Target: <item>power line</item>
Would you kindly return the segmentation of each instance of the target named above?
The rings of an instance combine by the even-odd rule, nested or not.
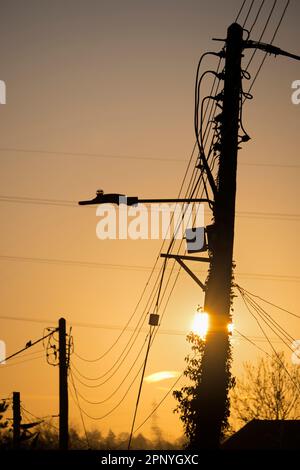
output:
[[[128,326],[138,307],[143,297],[147,287],[154,273],[154,271],[159,259],[159,255],[158,255],[155,262],[147,281],[146,285],[139,300],[133,313],[127,323],[127,324],[117,339],[113,344],[108,350],[109,351],[116,345],[119,339],[125,331],[126,330],[126,326]],[[188,174],[189,168],[191,164],[194,152],[195,152],[196,144],[195,144],[191,154],[189,160],[185,173],[179,192],[179,198],[180,196],[186,179]],[[149,298],[147,304],[139,321],[140,322],[145,313],[146,310],[152,295],[155,289],[156,283],[158,282],[159,276],[158,274],[158,276],[155,283]],[[160,253],[164,245],[165,241],[166,240],[164,240],[161,246],[161,248]],[[139,324],[140,323],[135,327],[137,328]]]
[[[237,286],[249,295],[253,297],[257,298],[266,303],[286,313],[299,319],[300,319],[300,315],[298,315],[290,311],[275,304],[257,295],[252,293],[245,289],[240,286]]]
[[[101,420],[105,418],[114,412],[122,403],[125,399],[130,390],[137,378],[140,371],[140,369],[139,368],[138,372],[133,379],[122,398],[120,400],[111,410],[104,414],[100,416],[93,416],[89,414],[82,408],[81,409],[82,413],[89,418],[96,421]],[[78,407],[80,406],[78,403]]]
[[[284,363],[281,359],[279,355],[275,349],[272,343],[269,339],[264,329],[257,318],[250,309],[248,309],[250,313],[256,321],[259,327],[269,344],[272,350],[278,361],[281,365],[286,373],[289,377],[293,384],[298,390],[300,393],[300,389],[298,385],[294,380],[290,373],[286,367]]]
[[[184,374],[182,373],[176,380],[171,387],[163,397],[160,401],[153,409],[150,414],[147,415],[147,416],[141,424],[135,429],[134,430],[133,434],[135,434],[150,418],[157,410],[162,404],[174,388],[182,378]]]
[[[82,400],[91,405],[100,405],[105,403],[108,401],[118,392],[129,376],[131,372],[136,364],[140,354],[139,354],[130,368],[128,372],[127,370],[125,374],[121,381],[115,389],[105,398],[99,401],[92,401],[88,399],[84,396],[78,391],[78,395]],[[86,385],[77,378],[73,371],[74,376],[82,385]],[[143,362],[138,370],[141,371],[143,364]],[[102,384],[97,385],[97,387],[103,386],[103,382]],[[74,365],[71,366],[74,367]],[[94,388],[96,387],[95,385]]]
[[[31,357],[38,354],[44,353],[44,351],[45,350],[41,349],[40,350],[32,352],[27,354],[23,354],[22,357],[22,358]],[[11,358],[11,360],[14,359],[18,359],[16,356],[15,358]]]
[[[183,189],[184,183],[187,177],[188,171],[191,164],[193,155],[195,151],[196,145],[197,144],[195,144],[189,160],[189,161],[181,186],[179,193],[179,197]],[[144,310],[144,314],[145,312],[148,304],[153,292],[155,291],[155,286],[158,281],[160,274],[159,274],[157,278],[156,282],[148,300],[148,302]],[[160,293],[162,280],[165,270],[161,268],[160,271],[162,277],[158,288],[158,293]],[[152,269],[150,276],[147,280],[150,280],[153,273],[154,273],[154,269],[158,261],[159,257],[159,254]],[[169,245],[168,252],[170,251],[171,247],[174,242],[174,235]],[[175,263],[174,263],[169,276],[169,281],[171,275],[174,268]],[[161,252],[163,247],[166,240],[162,243],[160,252]],[[185,193],[187,194],[191,185],[191,181],[190,181],[187,192]],[[164,290],[163,296],[163,298],[166,291],[166,287]],[[194,175],[195,173],[195,167],[193,173]],[[158,301],[157,299],[156,304],[157,306]],[[140,317],[140,321],[141,319],[143,317]],[[194,191],[195,190],[193,190],[192,195]]]
[[[44,336],[33,342],[31,341],[28,342],[25,347],[18,351],[12,354],[1,361],[0,360],[0,364],[3,362],[5,362],[16,356],[20,354],[24,351],[27,350],[52,335],[54,331],[57,331],[57,329],[50,332],[50,333]]]
[[[67,152],[59,151],[53,151],[38,149],[13,148],[0,148],[0,152],[12,152],[21,153],[44,154],[62,156],[88,157],[104,159],[138,160],[147,161],[152,161],[156,163],[159,161],[168,162],[175,162],[186,163],[185,159],[161,157],[147,157],[143,156],[123,155],[112,155],[92,153]]]
[[[244,166],[249,166],[268,167],[274,167],[282,169],[282,168],[299,169],[300,167],[300,165],[295,163],[296,164],[287,164],[279,163],[263,162],[259,163],[251,162],[240,162],[239,165]]]
[[[254,3],[255,0],[252,0],[246,16],[245,18],[242,26],[243,26],[244,29],[247,22],[248,19],[253,7]]]
[[[41,417],[38,417],[24,408],[24,407],[21,403],[21,410],[23,411],[34,418],[35,419],[39,421],[41,421],[45,422],[45,420],[49,418],[58,417],[58,415],[52,415],[40,418]],[[57,431],[59,431],[58,427],[54,425],[48,421],[47,420],[47,424],[51,427],[55,429]]]
[[[260,351],[264,353],[270,357],[271,359],[271,355],[267,352],[261,348],[253,341],[247,336],[243,334],[240,332],[235,328],[234,331],[238,333],[238,335],[239,335],[246,340]]]
[[[244,8],[246,1],[247,0],[243,0],[243,2],[240,8],[234,21],[236,23],[239,19]]]
[[[278,336],[288,349],[290,349],[293,353],[293,350],[290,345],[287,341],[293,342],[294,338],[290,335],[273,319],[270,320],[271,316],[264,311],[261,307],[249,298],[241,288],[237,288],[241,295],[244,303],[246,307],[249,312],[255,319],[258,324],[258,320],[250,308],[249,305],[254,309],[259,316],[270,329]],[[284,338],[281,337],[283,333]]]
[[[73,377],[72,371],[70,368],[70,375],[72,383],[73,388],[76,396],[77,404],[77,405],[79,409],[81,420],[83,427],[85,435],[87,446],[87,448],[90,448],[88,436],[87,431],[84,420],[83,414],[81,409],[79,405],[79,402],[77,390],[75,385]]]
[[[142,372],[141,374],[140,383],[138,391],[136,403],[134,411],[131,429],[129,437],[128,447],[128,451],[130,449],[133,432],[138,409],[141,396],[143,382],[147,364],[150,348],[151,348],[152,338],[154,328],[155,327],[150,325],[149,337],[148,342],[145,358],[143,362]]]
[[[116,269],[123,270],[144,271],[148,271],[152,269],[150,266],[122,264],[123,265],[118,264],[91,262],[71,260],[53,259],[47,258],[12,256],[0,255],[0,260],[16,262],[32,262],[55,265],[56,264],[68,266],[75,266],[93,268]],[[277,274],[273,274],[240,272],[236,272],[236,277],[253,278],[263,280],[294,282],[300,282],[300,276]],[[194,272],[205,273],[205,270],[197,270]],[[173,271],[174,275],[177,271]]]
[[[290,343],[292,343],[296,340],[290,334],[265,311],[257,304],[253,301],[248,298],[247,301],[257,313],[269,327],[282,341],[292,352],[293,350],[290,345]],[[276,331],[274,329],[275,327]]]
[[[1,370],[1,369],[5,370],[9,367],[17,366],[18,365],[29,362],[39,359],[43,358],[44,356],[44,354],[43,354],[36,357],[31,357],[31,358],[16,362],[14,362],[10,364],[5,364],[3,363],[7,360],[5,359],[0,362],[0,372]]]
[[[291,0],[287,0],[283,11],[277,26],[271,40],[270,44],[272,45],[277,35],[279,29],[285,16]],[[255,83],[268,55],[267,51],[264,55],[259,67],[256,73],[248,90],[248,94],[251,91]],[[276,5],[277,1],[274,1],[274,6]],[[254,52],[258,51],[257,50],[256,48]]]
[[[250,29],[249,28],[249,33],[251,33],[258,20],[260,14],[263,7],[265,3],[265,0],[262,0],[256,16],[254,20]]]
[[[39,198],[35,198],[12,196],[8,196],[0,195],[0,202],[7,203],[15,203],[39,205],[46,205],[58,207],[69,207],[73,208],[78,207],[78,202],[69,200],[60,200]],[[298,221],[300,218],[300,213],[287,213],[267,212],[245,211],[236,211],[237,217],[254,218],[272,219],[281,220],[291,220]]]
[[[273,14],[278,0],[274,0],[273,4],[269,13],[268,17],[264,26],[261,34],[259,37],[258,42],[261,42],[262,39],[270,21]],[[246,71],[247,71],[255,56],[258,50],[259,49],[255,48],[250,58],[246,67]],[[252,85],[247,92],[249,93],[252,87]]]
[[[158,292],[155,307],[155,311],[157,311],[159,307],[159,299],[162,286],[163,279],[165,271],[165,263],[161,272],[161,278],[160,282],[158,286]],[[174,236],[171,241],[169,246],[168,251],[169,252],[174,241]],[[170,279],[171,273],[170,273],[168,282],[165,288],[163,296],[164,296],[168,284]],[[172,269],[172,271],[174,267],[174,263]],[[163,318],[163,315],[162,316]]]
[[[71,322],[72,327],[78,327],[95,329],[118,330],[123,330],[125,326],[119,325],[109,325],[93,323],[83,323]],[[57,322],[49,319],[41,320],[36,318],[28,317],[18,317],[0,316],[0,320],[16,321],[37,323],[42,324],[55,324]],[[160,328],[158,334],[173,336],[187,336],[187,330],[168,330]],[[258,341],[264,340],[263,337],[252,336],[252,338]],[[147,333],[146,328],[142,328],[140,333]],[[128,328],[127,331],[134,331],[134,328]],[[95,361],[90,361],[86,359],[83,359],[84,361],[89,362],[97,362]],[[272,341],[279,341],[275,338],[272,338]],[[74,353],[76,356],[81,358],[78,354]],[[36,354],[37,352],[29,354]],[[90,388],[94,388],[91,385]],[[28,355],[24,355],[24,357]]]
[[[67,152],[53,151],[54,152],[43,150],[24,149],[4,148],[0,148],[0,152],[3,151],[23,153],[35,153],[46,154],[65,155],[70,156],[95,157],[105,159],[116,159],[127,160],[129,159],[145,161],[152,161],[156,163],[159,161],[166,162],[186,163],[185,159],[176,158],[158,157],[130,156],[124,155],[108,155],[100,154],[78,153]],[[285,168],[283,167],[292,168],[300,168],[300,165],[296,164],[292,164],[290,165],[285,163],[279,164],[255,162],[243,163],[245,162],[240,162],[239,165],[244,166],[271,166],[278,167]]]
[[[110,373],[114,368],[115,366],[119,361],[119,359],[118,359],[109,370],[108,370],[103,374],[97,377],[90,377],[86,376],[80,372],[76,366],[72,363],[72,366],[81,377],[86,380],[92,381],[96,381],[100,380]],[[116,373],[120,368],[124,362],[128,355],[131,349],[131,347],[115,371],[107,378],[102,382],[99,384],[97,384],[97,387],[101,386],[108,382]],[[146,339],[142,344],[133,364],[130,369],[131,370],[134,366],[140,356],[145,345],[145,344]],[[121,358],[123,353],[124,352],[122,352],[119,358]],[[81,382],[83,385],[90,386],[85,384]],[[126,374],[125,377],[126,379]]]

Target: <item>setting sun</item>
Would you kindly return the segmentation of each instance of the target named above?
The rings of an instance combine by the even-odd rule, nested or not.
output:
[[[202,340],[204,340],[207,334],[209,326],[209,315],[205,312],[197,312],[195,315],[192,326],[192,329],[193,333],[197,334]]]

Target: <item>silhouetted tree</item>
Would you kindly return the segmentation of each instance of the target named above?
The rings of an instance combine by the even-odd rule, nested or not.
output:
[[[0,448],[6,448],[11,438],[9,434],[8,427],[8,422],[5,418],[5,414],[8,408],[9,404],[6,400],[2,400],[0,403]]]
[[[174,390],[173,395],[178,402],[178,404],[174,411],[180,414],[180,418],[183,423],[185,435],[189,444],[193,443],[195,439],[197,412],[197,405],[199,389],[201,384],[202,358],[204,350],[204,341],[197,335],[191,332],[187,337],[187,340],[191,345],[192,354],[188,355],[185,359],[187,366],[183,374],[188,378],[190,383],[179,390]]]
[[[198,417],[199,403],[199,395],[201,391],[202,365],[202,361],[205,343],[199,336],[191,332],[187,337],[187,340],[191,345],[192,354],[189,354],[185,359],[187,366],[183,374],[189,379],[189,384],[183,387],[179,390],[174,391],[173,395],[178,402],[178,404],[174,411],[180,414],[180,418],[183,423],[184,431],[187,441],[185,447],[191,448],[197,445],[199,421]],[[222,422],[222,439],[228,435],[229,423],[228,424],[229,412],[229,397],[227,397],[226,412]],[[229,368],[231,360],[231,355],[227,362],[227,371],[229,379],[229,390],[233,387],[235,380],[230,376]]]
[[[244,424],[253,419],[300,419],[300,366],[288,364],[284,357],[284,352],[274,353],[270,359],[266,358],[261,358],[256,366],[249,363],[245,363],[244,368],[244,376],[236,381],[236,384],[231,393],[231,421],[234,427],[237,424]]]
[[[8,423],[8,421],[6,420],[4,420],[4,415],[9,405],[7,401],[6,400],[2,400],[0,403],[0,429],[4,429],[7,427]]]

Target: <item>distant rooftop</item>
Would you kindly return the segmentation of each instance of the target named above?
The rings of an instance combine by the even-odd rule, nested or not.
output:
[[[237,450],[242,449],[248,450],[253,449],[257,449],[261,450],[265,449],[300,450],[300,420],[258,420],[254,419],[229,438],[223,443],[222,448],[230,450],[231,449]]]

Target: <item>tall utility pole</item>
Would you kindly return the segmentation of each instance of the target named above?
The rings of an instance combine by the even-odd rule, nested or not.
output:
[[[60,318],[59,321],[59,450],[68,450],[68,362],[67,358],[66,337],[66,321],[64,318]]]
[[[21,421],[20,400],[20,392],[13,392],[13,449],[19,449],[20,445],[20,428]]]
[[[230,313],[232,274],[235,210],[237,157],[238,149],[238,137],[241,84],[241,62],[243,42],[243,28],[237,24],[232,24],[228,29],[226,44],[225,69],[223,107],[221,119],[221,141],[217,192],[215,196],[214,213],[214,224],[211,231],[210,238],[212,256],[209,276],[207,282],[204,309],[209,315],[210,325],[206,340],[202,364],[202,373],[201,388],[198,393],[196,441],[192,444],[198,448],[218,448],[220,440],[222,422],[226,411],[229,380],[229,370],[230,350],[228,326],[231,321]]]

